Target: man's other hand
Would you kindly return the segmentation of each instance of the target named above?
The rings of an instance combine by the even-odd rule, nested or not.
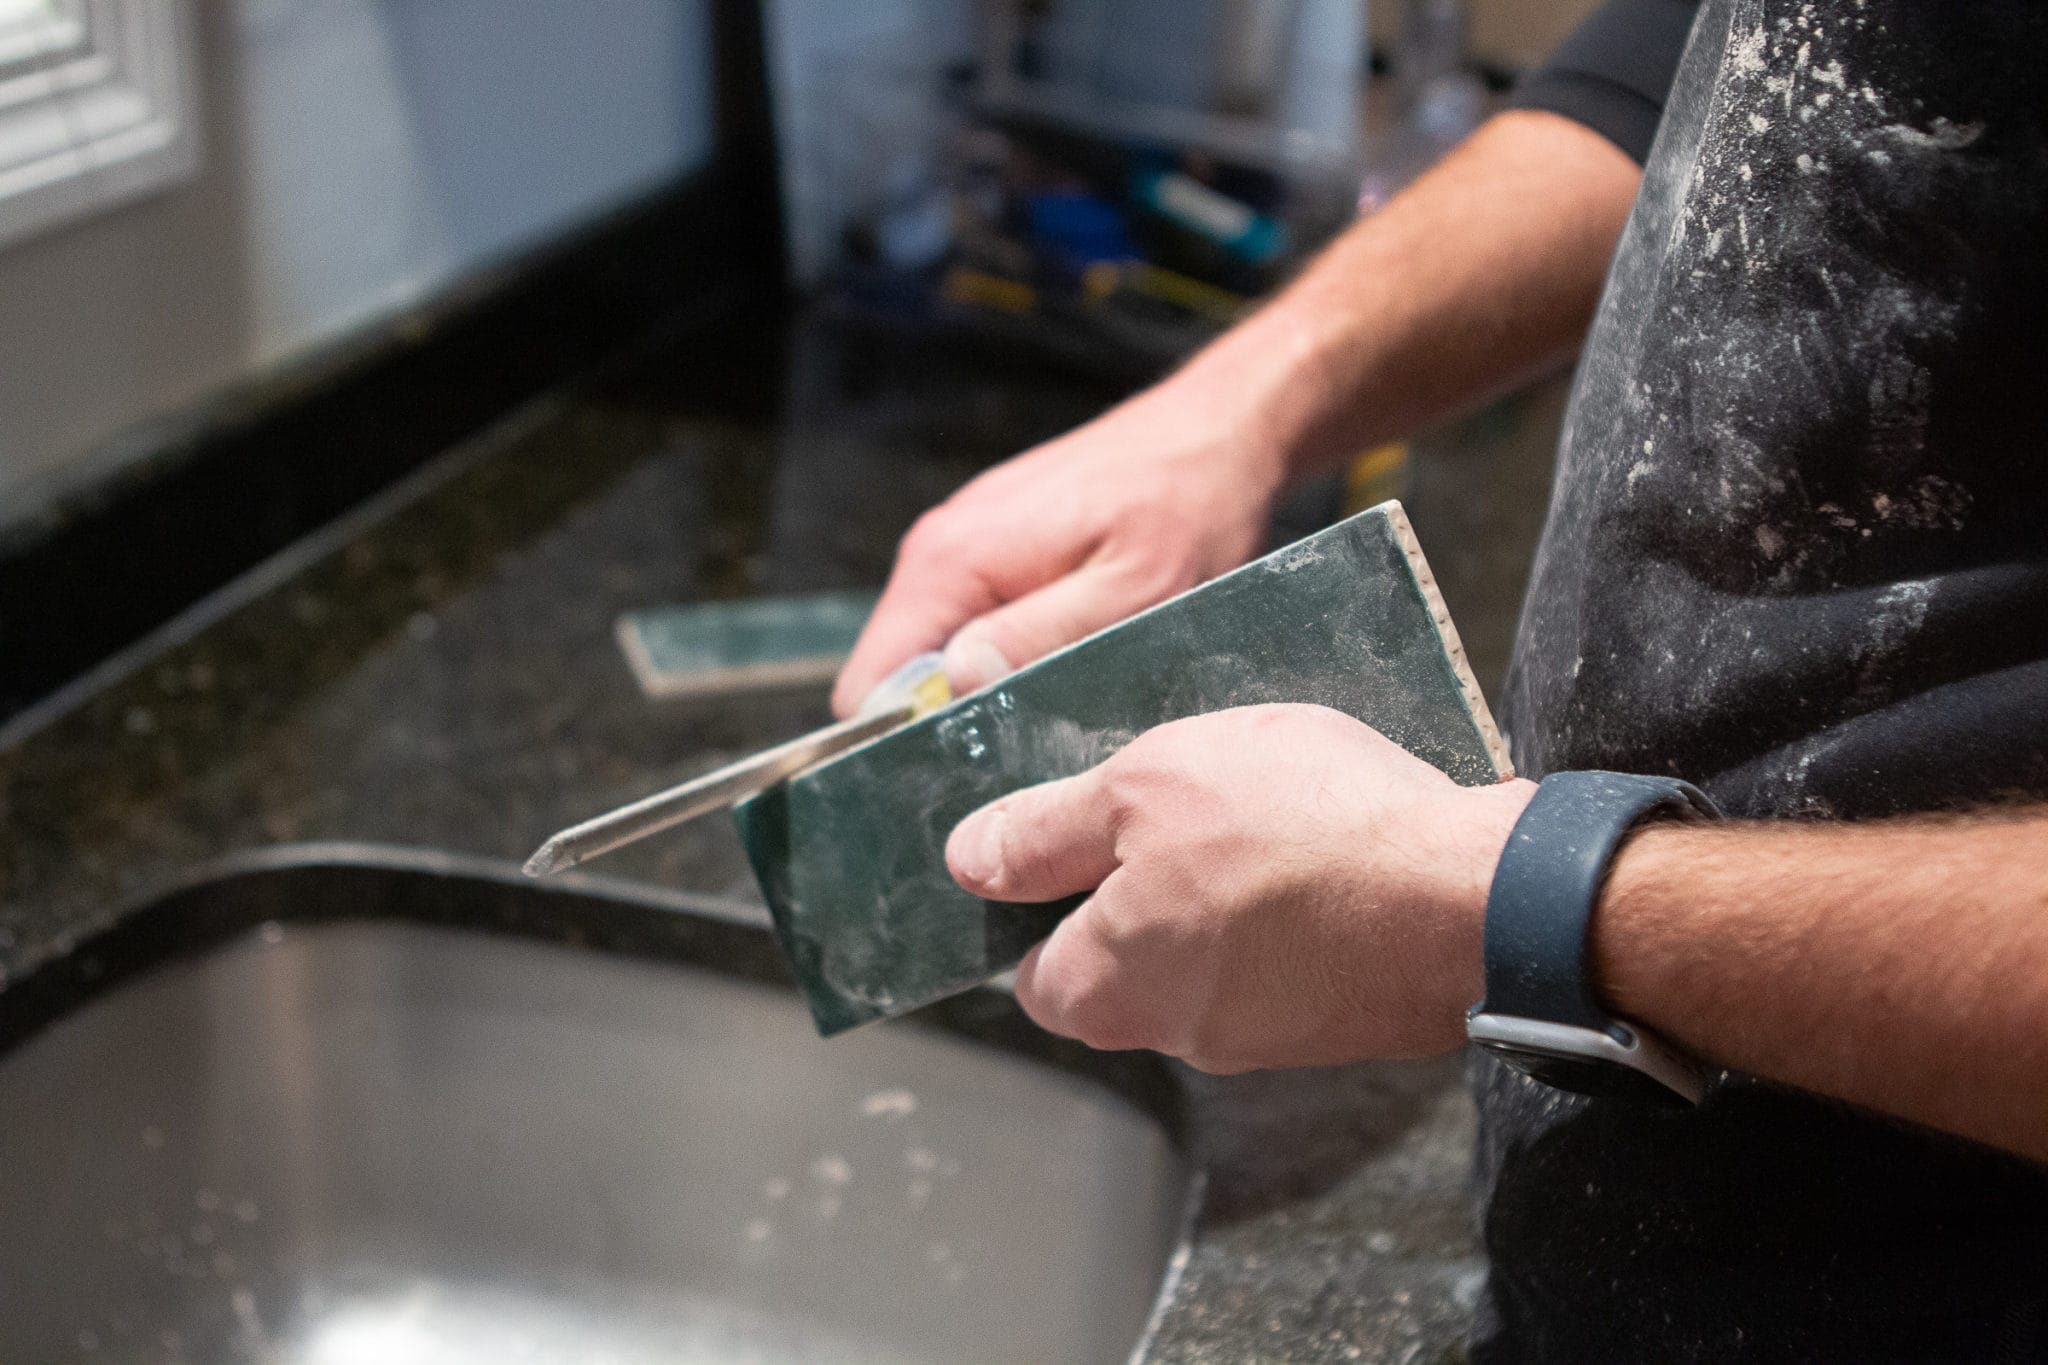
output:
[[[1232,405],[1188,371],[1081,428],[996,466],[921,518],[902,543],[884,595],[836,683],[833,710],[849,716],[887,672],[919,652],[943,648],[954,692],[960,695],[1240,564],[1261,547],[1270,506],[1282,479],[1281,459],[1225,415]]]
[[[1261,546],[1270,506],[1286,480],[1310,476],[1558,362],[1578,345],[1640,178],[1633,160],[1601,135],[1557,114],[1514,110],[1496,117],[1385,209],[1353,225],[1277,297],[1200,352],[1175,375],[1090,424],[993,469],[925,516],[904,542],[880,604],[837,682],[833,709],[851,715],[876,683],[911,656],[944,647],[955,691],[963,693],[1245,561]]]
[[[1332,709],[1275,704],[1214,713],[1160,726],[1083,775],[1014,793],[962,821],[947,845],[948,866],[965,889],[988,898],[1031,902],[1094,893],[1021,963],[1017,976],[1018,1002],[1041,1026],[1103,1049],[1152,1048],[1217,1073],[1436,1053],[1462,1044],[1464,1010],[1480,996],[1484,907],[1493,869],[1534,784],[1520,781],[1479,789],[1462,787],[1367,726]]]

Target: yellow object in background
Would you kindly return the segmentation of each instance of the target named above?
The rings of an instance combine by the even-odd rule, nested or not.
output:
[[[987,272],[966,267],[954,267],[946,272],[941,283],[941,295],[950,302],[975,305],[1013,314],[1030,314],[1037,310],[1037,293],[1027,284]]]
[[[1081,282],[1083,296],[1099,303],[1124,290],[1162,300],[1195,315],[1226,325],[1241,319],[1252,301],[1237,293],[1143,261],[1099,261],[1085,269]]]
[[[1346,471],[1343,515],[1349,516],[1385,501],[1400,499],[1406,491],[1410,464],[1410,447],[1405,441],[1375,447],[1355,457]]]

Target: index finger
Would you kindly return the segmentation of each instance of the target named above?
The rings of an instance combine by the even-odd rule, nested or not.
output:
[[[871,617],[867,621],[836,681],[831,709],[842,718],[853,714],[873,689],[889,672],[917,654],[942,648],[960,626],[998,604],[977,574],[948,572],[946,565],[905,559],[898,561]]]

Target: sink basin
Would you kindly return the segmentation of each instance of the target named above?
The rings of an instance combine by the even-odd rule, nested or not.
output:
[[[355,854],[258,861],[174,892],[0,997],[0,1359],[370,1362],[539,1361],[1103,1361],[1124,1359],[1139,1340],[1180,1230],[1190,1179],[1175,1143],[1170,1082],[1151,1062],[1089,1054],[1044,1039],[996,992],[980,992],[922,1019],[819,1041],[762,927],[657,895],[545,888],[441,860]]]

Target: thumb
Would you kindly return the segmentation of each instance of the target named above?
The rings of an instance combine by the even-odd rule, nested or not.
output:
[[[1014,670],[1119,621],[1148,604],[1117,588],[1110,569],[1091,563],[968,622],[955,633],[945,648],[946,669],[955,695],[962,695],[990,684]]]
[[[1076,776],[1022,789],[968,816],[953,830],[945,849],[948,868],[965,891],[991,899],[1016,902],[1045,902],[1096,889],[1117,867],[1116,833],[1099,766]]]

